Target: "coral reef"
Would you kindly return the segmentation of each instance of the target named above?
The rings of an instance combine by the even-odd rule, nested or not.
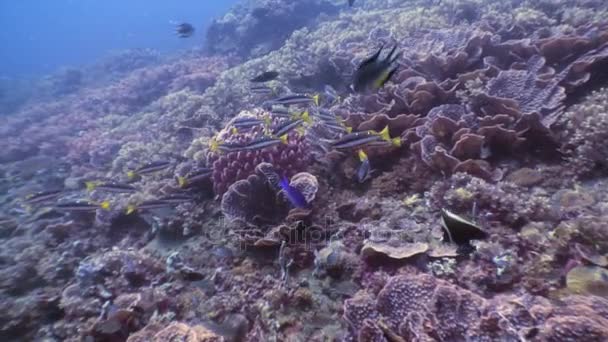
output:
[[[233,53],[243,57],[255,57],[263,55],[282,46],[284,42],[293,31],[314,22],[317,17],[322,14],[329,15],[335,15],[338,11],[338,7],[330,2],[317,0],[295,1],[262,0],[250,2],[236,5],[230,12],[215,20],[208,29],[206,38],[206,49],[214,54],[228,54]],[[281,30],[273,29],[281,26]]]
[[[605,88],[591,93],[587,98],[566,112],[563,119],[567,138],[563,148],[568,155],[575,169],[582,175],[598,170],[605,174],[606,167],[607,153],[604,144],[607,124],[608,90]]]
[[[264,150],[244,151],[222,153],[221,151],[207,151],[206,164],[212,166],[214,170],[213,178],[214,190],[217,195],[221,195],[225,193],[229,186],[237,181],[245,178],[253,172],[256,166],[262,163],[271,163],[282,176],[291,177],[297,172],[304,171],[311,159],[305,137],[294,131],[287,138],[286,143]],[[238,115],[213,138],[223,144],[247,144],[264,135],[261,127],[256,127],[248,131],[233,133],[234,126],[230,123],[243,118],[256,118],[262,120],[267,113],[258,110],[253,112],[243,112]]]
[[[311,0],[251,0],[240,3],[210,26],[205,47],[166,58],[146,49],[118,52],[89,67],[64,69],[35,81],[0,86],[0,153],[0,310],[0,341],[38,340],[43,341],[336,341],[608,341],[608,205],[606,159],[608,88],[608,2],[596,0],[514,1],[463,0],[365,1]],[[359,94],[350,87],[354,71],[381,46],[397,48],[399,69],[381,88]],[[306,103],[283,109],[271,106],[275,97],[297,94]],[[337,138],[367,138],[373,143],[335,150]],[[278,71],[277,78],[253,88],[252,78],[266,71]],[[280,137],[270,134],[280,125],[295,122],[297,127]],[[158,166],[131,178],[128,173],[147,165]],[[360,171],[368,173],[362,182],[356,178]],[[100,182],[105,188],[85,189]]]
[[[349,323],[354,338],[361,340],[402,340],[421,341],[444,340],[509,340],[528,339],[554,341],[565,339],[599,341],[608,337],[606,330],[601,326],[606,320],[606,300],[598,298],[599,303],[593,304],[585,297],[566,297],[561,304],[554,304],[543,298],[525,296],[521,298],[498,296],[489,300],[444,281],[425,275],[401,275],[390,278],[376,298],[367,293],[358,293],[351,299],[345,300],[344,317]],[[574,319],[575,315],[584,315],[585,319]]]

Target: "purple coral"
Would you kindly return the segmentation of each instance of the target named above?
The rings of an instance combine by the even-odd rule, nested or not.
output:
[[[246,179],[240,180],[231,185],[228,190],[223,196],[221,204],[222,212],[229,221],[236,227],[245,240],[256,239],[272,231],[272,226],[280,224],[291,216],[298,216],[310,214],[308,210],[294,209],[290,211],[291,207],[287,196],[275,185],[275,169],[270,163],[260,163],[256,168],[254,173]],[[319,187],[316,177],[303,171],[293,176],[289,185],[301,192],[306,202],[310,204],[314,199]]]
[[[352,336],[368,336],[372,331],[381,332],[380,336],[393,336],[407,340],[424,341],[438,340],[447,341],[472,340],[486,341],[495,340],[516,340],[523,337],[551,341],[572,340],[598,341],[605,340],[608,336],[608,330],[597,322],[606,322],[606,300],[598,298],[599,303],[593,303],[583,297],[569,297],[565,299],[569,304],[568,306],[555,305],[542,297],[522,296],[499,296],[490,299],[486,299],[468,290],[425,274],[418,275],[403,275],[392,277],[376,297],[366,294],[360,294],[344,302],[344,318],[350,324]],[[575,318],[574,315],[584,315],[585,319]]]
[[[261,163],[271,163],[279,174],[290,177],[296,173],[305,170],[309,163],[311,158],[308,144],[304,136],[295,131],[288,134],[287,143],[268,148],[251,151],[228,152],[228,153],[209,152],[207,156],[207,165],[213,165],[213,176],[214,190],[217,195],[221,195],[225,193],[230,185],[239,180],[245,179],[254,172],[255,167]],[[233,125],[229,124],[215,137],[222,143],[231,144],[247,144],[262,136],[263,132],[262,127],[256,127],[250,130],[236,133],[232,132]],[[254,116],[262,117],[264,113],[255,111]],[[237,118],[251,116],[247,114],[240,114]]]

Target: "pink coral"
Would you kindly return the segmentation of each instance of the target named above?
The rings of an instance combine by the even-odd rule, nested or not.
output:
[[[293,130],[288,136],[286,144],[281,144],[268,148],[251,151],[228,152],[228,153],[209,152],[207,156],[207,165],[213,165],[213,176],[214,190],[217,195],[223,195],[230,185],[252,174],[256,166],[263,162],[272,164],[279,174],[289,177],[300,171],[304,171],[308,165],[311,157],[308,144],[304,136]],[[248,131],[234,133],[232,130],[233,126],[229,123],[216,137],[221,143],[232,144],[247,144],[264,135],[262,127],[256,127]],[[253,112],[253,117],[263,117],[264,113],[260,111]],[[235,118],[251,117],[251,114],[242,113]]]

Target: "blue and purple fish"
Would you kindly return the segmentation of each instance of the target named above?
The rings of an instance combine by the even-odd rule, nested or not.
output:
[[[287,177],[283,177],[280,181],[279,185],[294,208],[304,208],[308,207],[308,203],[301,191],[294,187],[290,185],[289,181]]]

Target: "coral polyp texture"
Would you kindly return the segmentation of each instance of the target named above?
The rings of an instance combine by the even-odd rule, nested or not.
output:
[[[215,194],[220,195],[225,193],[229,186],[237,181],[248,177],[260,163],[271,163],[282,176],[290,177],[300,171],[305,171],[311,160],[311,155],[304,134],[294,131],[287,135],[286,140],[272,147],[265,149],[234,151],[221,152],[221,145],[219,151],[208,150],[205,163],[213,167],[213,183]],[[252,118],[264,120],[265,115],[270,115],[262,111],[244,112],[239,114],[230,122],[213,138],[218,144],[235,145],[247,145],[266,135],[262,125],[246,131],[239,131],[231,122],[244,118]]]
[[[62,69],[40,80],[0,81],[0,313],[0,341],[608,341],[608,76],[608,2],[602,1],[377,0],[373,1],[247,0],[211,22],[204,47],[166,57],[148,48],[115,53],[88,67]]]
[[[390,278],[376,297],[365,293],[358,293],[352,298],[345,301],[344,316],[349,323],[353,338],[366,341],[399,339],[412,341],[457,340],[472,340],[481,341],[531,339],[542,341],[579,340],[599,341],[608,338],[608,332],[601,326],[607,322],[606,310],[608,303],[605,299],[596,298],[598,302],[594,303],[587,298],[575,296],[564,298],[562,303],[554,304],[544,298],[529,296],[499,296],[488,299],[428,275],[400,275]],[[586,315],[581,319],[574,319],[578,315]]]

